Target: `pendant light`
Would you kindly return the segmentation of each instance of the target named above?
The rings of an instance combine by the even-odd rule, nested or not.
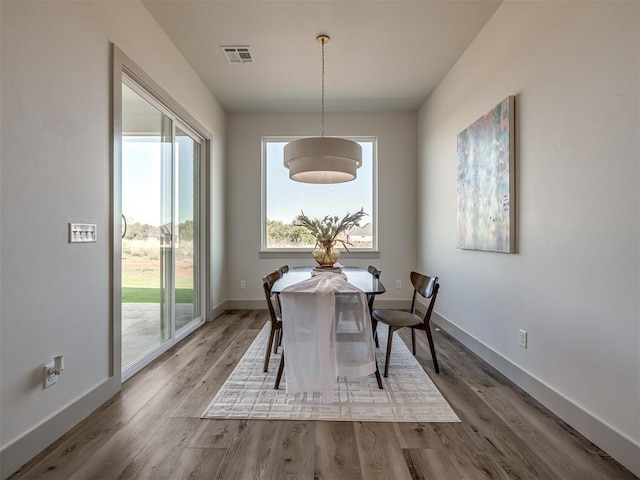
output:
[[[360,145],[353,141],[342,138],[324,137],[324,46],[330,39],[328,35],[321,34],[317,36],[316,41],[322,45],[322,82],[321,137],[302,138],[288,143],[284,149],[284,164],[289,170],[289,176],[292,180],[307,183],[327,184],[347,182],[356,179],[356,170],[362,165],[362,150]]]

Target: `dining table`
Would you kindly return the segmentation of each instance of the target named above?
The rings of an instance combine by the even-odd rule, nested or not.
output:
[[[369,296],[384,294],[386,289],[381,281],[373,275],[366,269],[360,267],[346,266],[335,268],[345,275],[348,282]],[[311,277],[314,272],[323,272],[322,268],[307,266],[290,268],[280,279],[276,281],[271,290],[273,294],[279,294],[286,288],[307,279]],[[331,271],[329,268],[325,271]]]
[[[287,377],[287,393],[319,391],[331,398],[330,386],[335,382],[336,374],[350,378],[356,378],[375,373],[379,389],[383,387],[376,359],[370,313],[371,305],[375,296],[387,292],[382,282],[366,269],[358,267],[342,266],[338,268],[328,269],[307,266],[290,268],[272,287],[271,293],[279,295],[282,302],[283,350],[274,388],[278,388],[284,370]],[[285,354],[288,360],[285,367]]]

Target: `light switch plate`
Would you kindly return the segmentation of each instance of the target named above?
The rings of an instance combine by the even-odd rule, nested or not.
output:
[[[95,243],[97,240],[97,224],[91,224],[69,223],[69,243]]]

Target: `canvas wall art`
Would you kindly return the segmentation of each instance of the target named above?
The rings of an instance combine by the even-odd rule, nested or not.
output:
[[[508,253],[516,253],[515,224],[515,173],[514,144],[515,96],[509,96],[463,131],[457,136],[457,189],[458,195],[457,248]]]

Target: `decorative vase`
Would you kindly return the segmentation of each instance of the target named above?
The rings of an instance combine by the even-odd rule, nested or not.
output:
[[[336,241],[319,241],[316,248],[312,254],[314,259],[320,266],[327,267],[333,266],[338,260],[340,256],[339,250],[334,247]]]

